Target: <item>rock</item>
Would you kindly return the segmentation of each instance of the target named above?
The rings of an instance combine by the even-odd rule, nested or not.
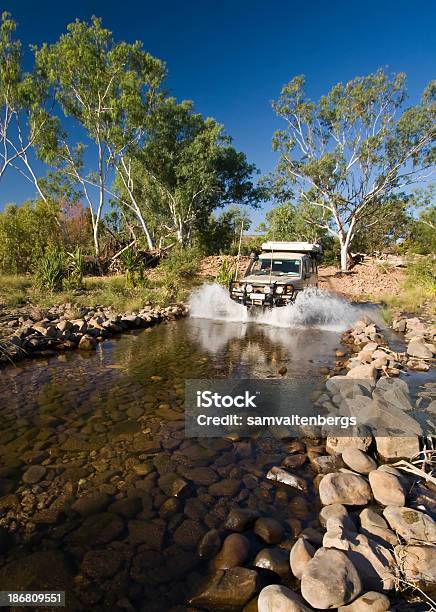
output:
[[[436,546],[422,544],[420,545],[408,545],[404,546],[398,545],[395,548],[396,557],[399,559],[405,580],[417,586],[426,592],[434,592],[436,585]]]
[[[175,531],[173,535],[175,542],[184,548],[189,549],[195,549],[206,532],[206,529],[199,520],[185,519]]]
[[[46,475],[47,470],[44,466],[38,465],[33,465],[27,469],[24,473],[22,477],[23,482],[27,484],[35,484],[41,480]]]
[[[349,371],[346,376],[347,378],[351,378],[359,380],[369,380],[374,386],[377,378],[377,370],[373,365],[369,364],[363,364],[350,370]]]
[[[383,511],[383,515],[391,528],[407,541],[416,540],[420,540],[425,542],[436,543],[436,523],[430,516],[420,511],[404,507],[389,506]]]
[[[375,389],[373,393],[373,399],[381,398],[388,403],[402,411],[409,411],[413,409],[411,402],[408,385],[404,380],[395,378],[382,377],[378,381]]]
[[[181,495],[188,487],[188,483],[181,477],[174,473],[169,473],[164,475],[159,479],[158,483],[161,490],[169,496],[173,496],[176,497]]]
[[[324,476],[319,487],[319,493],[322,504],[327,505],[337,503],[347,505],[366,505],[371,499],[371,490],[365,479],[361,476],[351,473],[331,473]]]
[[[297,489],[306,493],[308,489],[307,483],[304,479],[294,475],[290,473],[286,470],[278,466],[274,466],[276,467],[271,468],[267,474],[267,479],[282,483]]]
[[[407,347],[407,354],[413,357],[424,359],[432,359],[434,352],[434,345],[428,344],[425,343],[425,339],[422,337],[416,337],[411,340]]]
[[[72,506],[72,509],[83,517],[86,517],[95,514],[99,513],[106,509],[110,502],[110,497],[105,493],[100,492],[96,491],[97,492],[90,493],[76,500]]]
[[[231,497],[235,496],[238,492],[241,486],[240,480],[230,479],[224,479],[213,484],[209,487],[209,491],[210,495],[217,497]]]
[[[383,528],[387,528],[387,523],[384,518],[373,509],[371,508],[366,508],[362,510],[359,516],[360,522],[362,527],[366,528],[371,526],[375,526]]]
[[[339,527],[334,527],[324,535],[323,544],[324,548],[332,548],[344,551],[357,570],[361,579],[364,588],[368,589],[385,590],[393,589],[395,585],[396,564],[393,556],[387,546],[383,546],[381,542],[369,538],[363,534],[353,534],[347,533]]]
[[[248,509],[236,508],[230,509],[230,511],[226,520],[225,525],[226,529],[233,531],[240,532],[244,531],[254,523],[254,522],[259,516],[258,512]]]
[[[275,547],[273,548],[265,548],[260,551],[255,558],[253,565],[262,568],[272,571],[279,575],[282,579],[289,577],[290,570],[289,559],[289,555],[288,551],[282,548]]]
[[[225,538],[222,548],[214,560],[214,565],[215,569],[227,569],[244,565],[250,553],[250,542],[242,535],[234,532]]]
[[[95,339],[90,335],[86,334],[81,337],[78,347],[81,350],[87,351],[91,351],[96,349],[97,343]]]
[[[261,590],[258,598],[257,609],[258,612],[310,612],[310,608],[306,606],[302,598],[296,593],[284,586],[278,585],[270,585]]]
[[[376,469],[377,465],[375,461],[364,452],[359,449],[351,446],[344,449],[342,453],[342,458],[345,464],[353,470],[359,473],[363,474],[367,474]]]
[[[374,387],[375,382],[369,379],[362,379],[356,380],[352,377],[339,375],[340,376],[333,376],[326,381],[326,387],[328,391],[334,395],[338,394],[345,398],[346,397],[355,397],[359,395],[369,395]]]
[[[383,461],[389,461],[403,459],[410,459],[420,452],[419,439],[417,436],[375,436],[377,451]]]
[[[301,579],[301,592],[304,599],[313,607],[322,609],[335,608],[348,603],[354,599],[361,593],[362,585],[357,571],[353,564],[342,551],[331,549],[322,548],[317,551],[306,567]]]
[[[142,507],[140,498],[136,497],[126,497],[126,498],[118,500],[111,504],[108,509],[109,511],[120,515],[128,520],[134,518],[141,511]]]
[[[329,518],[337,518],[341,520],[348,517],[348,512],[344,505],[337,503],[332,504],[322,508],[319,514],[319,520],[321,525],[325,527]]]
[[[221,538],[219,532],[215,529],[211,529],[202,537],[198,545],[198,554],[200,558],[205,559],[210,559],[216,555],[221,547]]]
[[[132,545],[146,544],[149,549],[157,551],[161,550],[165,534],[165,526],[157,522],[147,522],[143,520],[130,520],[128,523],[129,539]]]
[[[207,580],[200,588],[198,593],[188,602],[193,606],[207,610],[241,608],[264,586],[263,582],[258,572],[254,570],[241,567],[224,570],[218,570],[211,576]]]
[[[349,605],[339,607],[337,612],[386,612],[390,610],[390,600],[386,595],[373,591],[369,591],[359,597]]]
[[[84,573],[92,579],[100,580],[112,577],[120,568],[124,560],[121,553],[115,550],[95,550],[86,552],[82,562],[81,568]]]
[[[404,506],[406,501],[405,492],[400,478],[394,473],[390,473],[387,471],[380,468],[369,473],[369,480],[373,495],[376,501],[385,506]]]
[[[196,484],[202,486],[208,486],[214,483],[218,480],[218,476],[216,472],[212,468],[208,467],[198,467],[187,470],[184,476],[188,479],[192,481]]]
[[[281,524],[277,520],[270,518],[259,518],[256,522],[254,527],[254,531],[256,535],[269,544],[274,544],[279,543],[282,539],[284,534],[284,530]]]
[[[372,434],[367,435],[353,436],[342,436],[340,437],[328,436],[326,442],[326,451],[330,454],[342,454],[346,448],[353,447],[358,449],[364,452],[368,450],[372,442]]]
[[[291,571],[295,577],[301,580],[303,574],[308,563],[313,557],[315,553],[314,547],[305,539],[300,537],[290,551],[289,560]]]

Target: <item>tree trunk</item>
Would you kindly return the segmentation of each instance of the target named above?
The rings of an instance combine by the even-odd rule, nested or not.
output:
[[[340,252],[341,266],[341,271],[347,271],[348,269],[348,244],[346,243],[342,244],[341,242]]]

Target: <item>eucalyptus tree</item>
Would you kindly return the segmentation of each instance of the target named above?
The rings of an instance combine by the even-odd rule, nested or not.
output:
[[[172,98],[167,98],[155,109],[147,131],[147,136],[136,156],[135,165],[137,200],[155,220],[154,224],[160,235],[161,241],[172,240],[183,246],[191,245],[194,231],[206,223],[212,211],[230,204],[241,204],[256,205],[262,196],[261,189],[255,186],[252,180],[256,168],[248,163],[244,154],[235,150],[231,145],[231,139],[223,132],[223,127],[214,120],[194,112],[192,102],[188,101],[178,103]]]
[[[66,32],[53,45],[44,44],[36,53],[36,63],[38,71],[45,76],[65,117],[72,118],[84,132],[93,146],[91,150],[81,143],[72,144],[72,135],[64,132],[55,147],[46,149],[46,161],[63,166],[64,170],[80,184],[90,210],[95,251],[97,258],[100,252],[99,231],[106,201],[111,192],[111,174],[114,164],[119,168],[126,152],[131,147],[143,128],[146,116],[158,97],[157,93],[165,72],[163,63],[143,50],[141,43],[128,44],[124,42],[115,42],[111,32],[103,27],[100,19],[93,17],[90,23],[77,20],[69,25]],[[138,213],[138,207],[131,201],[124,203]],[[147,232],[146,222],[142,219],[144,232]]]
[[[276,171],[276,179],[281,187],[296,189],[307,204],[322,211],[321,218],[313,222],[339,239],[341,251],[341,269],[347,270],[349,248],[360,222],[370,208],[380,205],[393,193],[428,177],[431,173],[435,158],[434,140],[435,132],[435,82],[431,82],[426,88],[419,103],[403,110],[406,96],[405,75],[399,74],[390,78],[381,69],[374,74],[354,79],[345,84],[339,83],[315,103],[305,94],[305,77],[297,76],[284,86],[278,100],[273,103],[274,110],[286,123],[285,128],[275,133],[272,146],[281,154]]]
[[[19,172],[21,176],[32,183],[36,189],[40,198],[47,203],[47,197],[35,168],[36,159],[35,151],[38,147],[52,145],[56,140],[58,121],[52,113],[52,103],[46,82],[37,72],[24,72],[22,65],[22,46],[20,41],[15,38],[16,23],[8,12],[4,12],[1,17],[0,30],[0,180],[9,168]]]

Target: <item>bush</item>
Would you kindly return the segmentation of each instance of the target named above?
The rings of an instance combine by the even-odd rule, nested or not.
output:
[[[84,255],[81,247],[76,247],[75,251],[70,254],[70,259],[68,265],[68,287],[75,289],[79,289],[83,287],[83,279],[85,272],[86,264]]]
[[[35,268],[35,280],[36,286],[40,289],[47,290],[51,292],[60,292],[63,288],[65,279],[68,277],[68,266],[66,256],[63,250],[53,247],[48,247],[41,258],[37,262]]]
[[[218,283],[228,288],[230,287],[230,283],[235,279],[236,275],[236,271],[235,267],[232,262],[227,260],[223,260],[215,280]]]
[[[200,261],[200,254],[198,250],[194,248],[188,248],[184,249],[177,247],[170,252],[162,261],[158,267],[163,274],[162,281],[163,286],[174,299],[178,299],[185,289],[190,286],[198,270]]]

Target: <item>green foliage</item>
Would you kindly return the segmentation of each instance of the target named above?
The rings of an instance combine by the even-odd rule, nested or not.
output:
[[[162,286],[167,292],[169,298],[178,299],[187,287],[191,287],[195,279],[195,276],[198,270],[200,261],[200,254],[198,250],[194,248],[186,248],[184,249],[179,246],[175,248],[163,259],[158,268],[159,271],[162,275]]]
[[[390,78],[381,69],[375,73],[362,77],[357,77],[345,84],[339,83],[315,103],[306,96],[304,76],[297,76],[283,87],[280,97],[273,105],[277,114],[285,120],[286,128],[274,134],[273,147],[281,154],[273,180],[275,198],[284,202],[295,187],[301,195],[301,199],[310,207],[318,210],[318,217],[311,220],[323,229],[328,229],[338,237],[341,245],[341,265],[344,270],[347,266],[347,254],[356,231],[369,210],[386,202],[398,189],[420,180],[421,173],[432,166],[435,157],[434,138],[435,86],[431,82],[424,92],[420,103],[401,112],[405,97],[405,75],[399,74]]]
[[[78,246],[73,252],[69,254],[68,271],[68,283],[70,287],[75,289],[79,289],[83,287],[83,279],[85,272],[85,260],[82,248]]]
[[[227,260],[223,260],[220,266],[218,273],[216,277],[216,282],[228,288],[230,287],[230,283],[236,278],[236,269],[233,263]]]
[[[408,265],[406,275],[408,283],[421,286],[435,298],[436,296],[436,262],[433,256],[423,258],[419,258]]]
[[[35,283],[38,289],[45,290],[52,292],[61,292],[64,286],[64,282],[68,277],[68,264],[66,255],[64,251],[56,247],[48,246],[42,257],[36,262],[35,269]]]
[[[411,196],[411,206],[416,216],[410,219],[409,226],[409,233],[401,248],[402,252],[408,252],[425,255],[430,254],[436,254],[436,203],[435,199],[436,189],[436,184],[431,184],[426,188],[421,188],[416,190]]]
[[[48,245],[61,243],[61,237],[57,219],[57,211],[44,202],[39,200],[35,202],[26,202],[19,207],[12,204],[6,206],[4,211],[0,213],[0,271],[9,274],[15,274],[30,271],[33,266],[33,262],[39,260]]]
[[[241,233],[241,227],[243,230],[243,234],[247,232],[251,224],[248,213],[244,210],[235,206],[230,206],[227,210],[223,211],[219,216],[211,215],[207,221],[198,228],[195,237],[195,242],[203,253],[210,255],[222,253],[227,254],[237,255]]]
[[[120,256],[120,260],[124,271],[126,287],[129,288],[134,288],[142,281],[144,273],[144,263],[140,253],[131,247],[123,252]]]

